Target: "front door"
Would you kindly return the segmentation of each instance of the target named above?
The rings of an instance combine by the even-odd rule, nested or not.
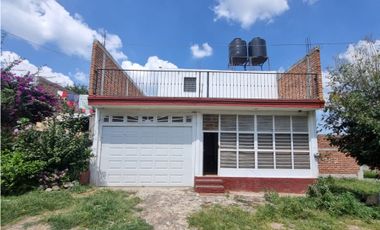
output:
[[[203,148],[203,174],[206,175],[217,175],[218,171],[218,133],[204,133]]]

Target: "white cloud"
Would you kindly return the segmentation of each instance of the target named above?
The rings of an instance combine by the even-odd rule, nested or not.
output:
[[[239,23],[243,28],[247,29],[257,21],[266,21],[271,22],[275,16],[279,16],[280,15],[289,9],[288,2],[287,0],[217,0],[217,5],[213,9],[215,16],[215,20],[224,19],[228,21],[233,21]]]
[[[304,3],[308,5],[312,5],[319,1],[320,0],[303,0]]]
[[[91,55],[91,46],[94,39],[102,40],[102,36],[100,32],[89,27],[83,20],[82,16],[76,13],[72,15],[61,5],[56,0],[4,0],[1,7],[2,21],[2,29],[37,44],[53,43],[57,45],[61,51],[69,55],[74,55],[82,57],[89,60]],[[126,55],[121,51],[122,45],[121,39],[116,34],[107,34],[106,41],[106,46],[115,59],[125,59]]]
[[[88,78],[87,74],[83,73],[85,72],[77,71],[79,72],[76,72],[73,76],[78,82],[83,83],[88,83]]]
[[[331,84],[330,86],[331,78],[330,80],[331,76],[330,73],[327,71],[322,71],[322,82],[323,92],[323,96],[325,101],[328,101],[329,97],[329,93],[331,92]]]
[[[69,86],[73,85],[73,81],[70,78],[70,77],[61,73],[55,72],[49,67],[48,66],[44,66],[39,68],[28,61],[28,60],[25,59],[22,61],[17,65],[13,68],[11,70],[13,73],[18,75],[23,76],[29,73],[31,74],[35,74],[44,78],[48,79],[48,80],[63,86]],[[13,52],[9,51],[3,51],[1,56],[0,58],[2,67],[6,67],[7,66],[11,63],[16,60],[21,60],[21,57],[17,54]]]
[[[177,69],[178,67],[174,64],[168,61],[160,59],[159,57],[155,56],[150,56],[147,60],[147,62],[143,65],[137,64],[139,63],[134,63],[128,60],[123,61],[121,65],[122,68],[125,69]]]
[[[350,44],[345,52],[342,53],[338,55],[338,58],[342,60],[348,61],[349,63],[353,63],[357,60],[364,57],[360,55],[364,54],[363,53],[372,54],[380,50],[380,40],[376,40],[372,42],[369,42],[365,40],[361,40],[354,44]]]
[[[199,59],[210,56],[213,54],[213,48],[207,43],[203,43],[201,46],[197,44],[192,45],[190,48],[193,57]]]

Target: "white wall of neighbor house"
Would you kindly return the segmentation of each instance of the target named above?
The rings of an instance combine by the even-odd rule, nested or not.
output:
[[[167,116],[171,119],[178,117],[191,117],[191,122],[187,123],[185,120],[181,123],[172,122],[171,126],[191,126],[192,133],[191,140],[191,177],[203,175],[203,132],[217,132],[220,138],[223,134],[228,143],[228,138],[233,138],[232,142],[236,141],[238,143],[225,147],[220,142],[218,169],[218,176],[247,177],[299,178],[314,178],[318,176],[318,167],[315,155],[318,151],[317,147],[316,130],[316,120],[314,111],[305,112],[289,111],[238,111],[226,110],[212,111],[205,109],[179,110],[169,109],[165,110],[135,109],[131,110],[111,108],[97,108],[95,116],[94,138],[92,147],[94,156],[91,161],[90,167],[91,173],[91,183],[98,185],[102,185],[101,180],[104,176],[101,171],[102,163],[102,128],[105,126],[116,126],[125,127],[131,125],[137,125],[126,122],[127,116],[138,116],[139,121],[138,125],[143,127],[153,127],[163,125],[157,122],[160,117]],[[247,167],[250,163],[245,161],[245,167],[239,167],[239,151],[242,150],[239,146],[239,142],[238,138],[241,133],[248,140],[253,137],[254,144],[243,150],[247,153],[252,153],[254,157],[252,167]],[[300,132],[289,129],[285,123],[284,128],[281,132],[277,132],[275,125],[276,119],[285,120],[289,119],[290,125],[293,126],[293,119],[304,117],[307,122],[307,128]],[[203,117],[206,113],[219,116],[218,130],[204,130],[203,125]],[[236,130],[223,130],[220,119],[226,115],[236,116]],[[254,122],[252,131],[239,131],[239,116],[246,118],[252,117]],[[229,151],[235,151],[236,161],[231,164],[222,164],[221,159],[224,150]],[[293,144],[295,138],[303,138],[307,135],[308,149],[296,150]],[[266,149],[259,149],[258,142],[259,135],[262,137],[272,137],[272,145]],[[280,150],[276,150],[276,137],[280,140],[287,140],[291,137],[291,145],[288,149]],[[264,131],[258,130],[258,119],[270,121],[271,119],[272,130]],[[264,162],[259,162],[260,157],[257,156],[263,152],[273,152],[273,157],[269,156],[269,161],[273,158],[273,163],[268,165]],[[285,163],[279,169],[276,165],[276,152],[284,154],[279,159]],[[306,163],[300,158],[306,154],[309,154],[309,167],[305,167]],[[152,122],[144,123],[141,120],[143,116],[150,117],[154,117]],[[116,122],[120,115],[125,120],[122,122]],[[294,159],[297,156],[299,164],[295,166]],[[285,165],[289,162],[283,158],[291,159],[291,164]],[[104,122],[105,117],[108,117],[108,122]],[[115,118],[113,122],[113,115]]]

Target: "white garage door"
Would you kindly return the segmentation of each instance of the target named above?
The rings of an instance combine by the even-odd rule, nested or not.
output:
[[[102,132],[102,146],[100,159],[101,179],[100,184],[107,186],[192,186],[193,182],[192,171],[192,136],[191,127],[173,127],[141,126],[137,127],[115,126],[104,126]]]

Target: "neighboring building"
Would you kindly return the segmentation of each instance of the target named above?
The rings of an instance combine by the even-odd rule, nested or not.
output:
[[[347,156],[343,153],[338,151],[337,147],[330,146],[330,142],[326,138],[324,135],[318,135],[318,141],[319,155],[320,153],[319,160],[319,175],[322,176],[345,177],[353,178],[357,178],[361,179],[363,177],[361,168],[353,157]]]
[[[90,86],[89,105],[95,107],[95,118],[93,150],[94,157],[91,166],[91,182],[99,186],[194,186],[197,192],[221,192],[233,190],[244,190],[251,191],[274,190],[281,192],[304,192],[309,184],[314,182],[319,175],[318,168],[318,150],[315,112],[324,106],[322,91],[322,85],[319,48],[315,48],[286,72],[195,70],[123,70],[99,42],[94,41],[90,73]]]
[[[38,76],[34,76],[34,80],[36,84],[42,87],[49,93],[56,96],[65,101],[67,105],[75,110],[76,112],[88,115],[90,115],[93,113],[92,109],[88,104],[88,95],[80,95],[75,93],[56,83],[50,81],[43,77]]]

